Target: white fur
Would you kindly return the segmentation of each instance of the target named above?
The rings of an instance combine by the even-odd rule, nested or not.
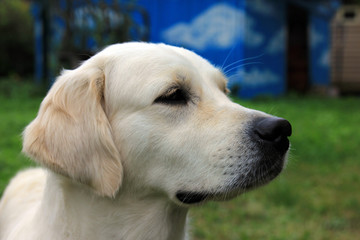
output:
[[[38,115],[25,129],[23,151],[35,161],[44,166],[19,173],[9,184],[0,203],[0,240],[45,240],[146,239],[186,239],[186,217],[189,205],[180,202],[176,197],[177,191],[196,191],[213,193],[212,199],[226,200],[246,190],[232,188],[236,179],[250,171],[243,162],[253,163],[255,154],[246,147],[252,144],[245,136],[247,123],[256,117],[267,116],[263,113],[245,108],[230,101],[226,95],[226,80],[221,71],[199,56],[185,49],[159,44],[127,43],[110,46],[85,62],[77,69],[63,72],[42,102]],[[190,99],[186,105],[173,105],[153,102],[173,86],[185,89]],[[236,173],[228,174],[223,171],[233,171],[235,164],[238,168]]]

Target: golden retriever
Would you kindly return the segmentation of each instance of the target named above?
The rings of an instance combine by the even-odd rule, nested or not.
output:
[[[226,200],[273,180],[281,171],[286,161],[292,127],[287,120],[271,116],[259,111],[248,109],[232,102],[227,95],[226,78],[221,71],[199,56],[188,50],[163,44],[138,43],[113,44],[85,62],[75,70],[63,71],[42,102],[37,116],[25,129],[23,135],[23,152],[45,168],[28,169],[14,177],[5,191],[0,204],[0,240],[70,240],[143,239],[170,240],[187,239],[186,226],[188,208],[212,200]]]

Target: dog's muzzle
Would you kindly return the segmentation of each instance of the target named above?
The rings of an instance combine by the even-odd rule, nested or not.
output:
[[[241,164],[241,168],[245,168],[246,174],[242,173],[238,178],[235,185],[235,188],[246,190],[251,189],[266,184],[280,174],[283,169],[286,159],[286,154],[289,148],[290,144],[288,137],[292,135],[292,126],[287,120],[275,117],[268,117],[264,118],[258,118],[252,121],[249,127],[248,136],[252,144],[250,144],[254,149],[255,156],[249,158]],[[242,172],[240,168],[239,172]]]
[[[217,200],[215,199],[225,200],[233,197],[243,192],[265,184],[272,180],[279,175],[283,168],[287,153],[290,144],[288,138],[292,133],[292,126],[287,120],[275,117],[256,118],[248,123],[244,144],[241,147],[240,152],[245,153],[237,156],[238,162],[230,162],[223,175],[230,176],[227,183],[223,183],[224,185],[218,189],[190,191],[181,190],[176,193],[176,198],[181,202],[185,204],[194,204],[208,200]],[[251,149],[249,152],[243,149]],[[228,158],[233,159],[233,157]]]

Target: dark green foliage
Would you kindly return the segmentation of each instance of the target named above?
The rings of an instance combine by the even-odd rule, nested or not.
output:
[[[18,76],[30,75],[33,71],[34,66],[33,61],[34,57],[33,52],[34,47],[33,44],[33,23],[29,9],[30,7],[30,1],[18,0],[1,0],[0,3],[0,66],[0,76],[4,76],[13,75]]]

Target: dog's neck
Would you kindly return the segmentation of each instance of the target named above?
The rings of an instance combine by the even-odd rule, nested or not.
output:
[[[139,239],[156,239],[163,240],[158,236],[167,236],[163,239],[186,239],[185,235],[187,208],[182,208],[172,203],[163,196],[158,196],[154,194],[140,193],[125,191],[120,192],[117,197],[113,199],[96,196],[91,190],[71,181],[66,178],[53,173],[49,173],[41,208],[42,213],[46,213],[48,215],[38,215],[40,221],[44,221],[44,226],[48,226],[48,233],[59,233],[59,239],[122,239],[126,240]],[[58,239],[51,235],[52,239]]]

